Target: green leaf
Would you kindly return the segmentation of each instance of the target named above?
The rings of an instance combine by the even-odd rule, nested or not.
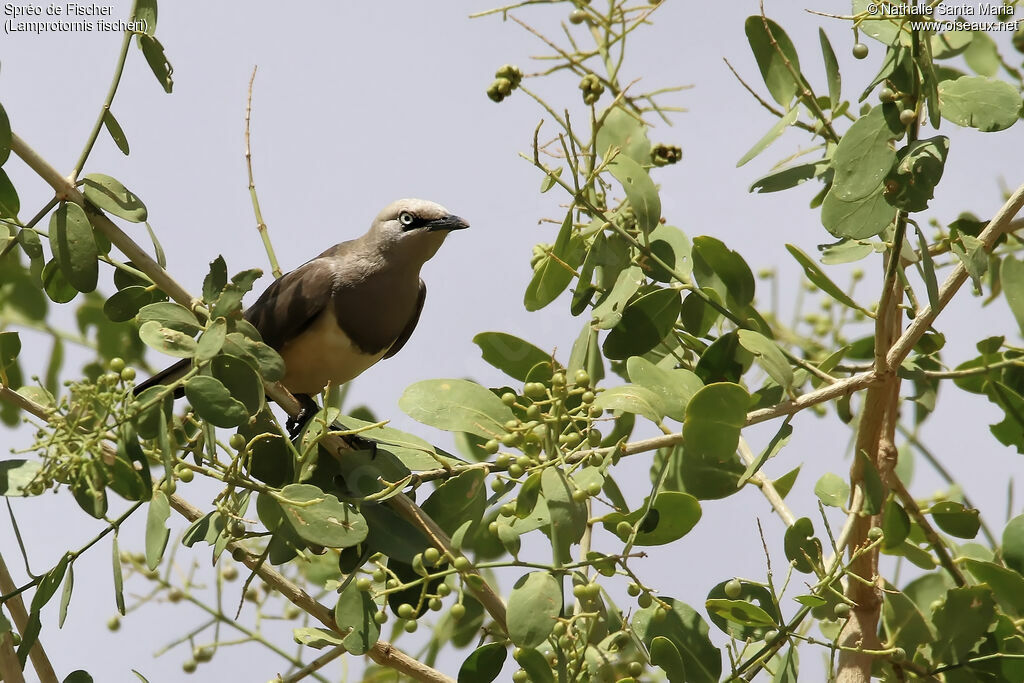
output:
[[[213,376],[225,386],[233,398],[242,403],[248,415],[254,415],[262,409],[264,396],[262,383],[256,371],[243,360],[227,355],[217,355],[210,364]]]
[[[717,291],[721,299],[728,301],[733,308],[742,309],[752,302],[755,294],[755,281],[749,266],[738,252],[729,249],[722,241],[710,236],[700,236],[693,239],[694,274],[701,287],[710,287]]]
[[[747,482],[753,474],[759,471],[767,460],[775,456],[781,449],[787,445],[793,430],[790,420],[792,416],[788,416],[784,421],[778,430],[764,450],[756,459],[749,464],[737,484],[737,486],[741,486]],[[780,490],[780,495],[785,496]]]
[[[819,41],[821,46],[828,84],[829,98],[831,109],[835,110],[838,106],[841,100],[841,74],[837,58],[827,35],[822,28],[819,28]]]
[[[147,212],[146,208],[140,199],[115,179],[107,175],[95,173],[86,175],[82,180],[83,184],[83,193],[90,202],[99,208],[131,222],[144,222],[147,218]]]
[[[423,511],[432,517],[435,523],[449,534],[452,535],[467,522],[474,524],[480,523],[487,504],[486,499],[487,493],[485,476],[481,470],[468,470],[450,479],[437,488],[422,505]]]
[[[663,670],[669,683],[686,683],[686,673],[685,666],[678,650],[670,639],[661,636],[655,636],[649,647],[650,651],[651,663]]]
[[[808,280],[834,299],[846,306],[864,312],[868,312],[853,300],[844,290],[834,283],[810,257],[796,246],[786,243],[786,248],[802,267]]]
[[[555,679],[547,659],[538,650],[531,648],[521,648],[515,660],[527,674],[527,680],[533,683],[554,683]]]
[[[497,642],[490,642],[482,645],[472,652],[461,665],[457,679],[457,683],[491,683],[498,677],[507,658],[507,650],[504,644]]]
[[[138,0],[135,5],[135,13],[133,19],[145,21],[144,32],[149,35],[154,34],[157,23],[158,10],[157,9],[157,0]]]
[[[819,479],[814,488],[814,492],[821,502],[825,505],[838,508],[843,508],[849,500],[850,490],[849,486],[844,478],[830,472],[825,474]]]
[[[821,567],[822,557],[822,544],[814,535],[813,525],[810,519],[806,517],[801,517],[794,524],[786,529],[784,540],[784,545],[786,557],[792,563],[796,570],[805,573],[813,573],[816,567]]]
[[[641,522],[639,518],[640,509],[626,517],[626,521],[634,523],[633,516],[637,517],[636,522],[640,522],[639,532],[635,538],[635,544],[649,546],[664,545],[675,541],[689,533],[699,521],[702,515],[701,506],[696,498],[686,493],[670,491],[663,491],[657,495],[653,504]]]
[[[148,34],[138,35],[138,44],[153,73],[167,94],[173,90],[173,68],[165,55],[163,46],[156,38]]]
[[[716,383],[706,386],[694,394],[687,405],[683,429],[683,448],[708,454],[721,461],[732,459],[735,455],[741,430],[745,423],[750,399],[746,391],[738,385],[729,383]]]
[[[615,327],[621,319],[626,302],[634,295],[644,281],[644,271],[636,265],[621,269],[614,282],[602,298],[598,300],[591,313],[594,325],[600,329],[609,329]]]
[[[399,400],[399,406],[406,414],[420,422],[443,430],[468,432],[486,438],[498,437],[505,432],[504,424],[515,417],[510,408],[491,392],[478,384],[466,380],[454,379],[420,381],[408,387]]]
[[[603,346],[604,353],[607,358],[615,360],[623,360],[631,356],[643,355],[657,346],[671,331],[679,315],[681,304],[680,293],[672,288],[654,290],[639,297],[626,305],[619,322],[608,335]]]
[[[0,168],[0,218],[7,218],[16,219],[20,208],[20,200],[15,187],[4,170]]]
[[[551,355],[530,343],[513,335],[499,332],[482,332],[473,337],[473,341],[482,351],[483,359],[491,365],[501,370],[514,379],[525,382],[531,369],[542,363],[551,363]]]
[[[750,192],[765,193],[777,192],[797,186],[812,178],[817,177],[823,173],[828,167],[828,161],[819,161],[786,167],[770,173],[754,182],[749,189]]]
[[[72,557],[70,553],[65,553],[54,567],[45,574],[40,581],[33,597],[31,604],[31,612],[37,612],[43,608],[55,594],[64,579],[66,571],[70,564]]]
[[[689,278],[693,268],[692,257],[692,246],[690,241],[683,231],[674,226],[659,223],[649,236],[650,251],[673,269],[672,273],[665,271],[658,263],[650,262],[644,265],[649,269],[650,277],[658,281],[668,283],[681,278]]]
[[[83,209],[75,203],[63,203],[53,214],[49,223],[49,232],[51,248],[55,259],[68,283],[80,292],[87,293],[95,290],[98,276],[98,252],[91,226]]]
[[[721,652],[708,638],[708,627],[699,614],[686,604],[667,596],[659,596],[658,600],[649,607],[640,610],[633,616],[632,625],[637,636],[650,648],[654,638],[661,636],[668,639],[676,648],[684,664],[687,683],[717,683],[722,671]],[[655,618],[655,613],[661,610],[660,602],[666,603],[669,611],[660,618]]]
[[[156,490],[153,494],[149,504],[146,527],[145,548],[146,562],[149,569],[154,570],[159,566],[169,538],[170,531],[167,527],[166,523],[170,515],[170,506],[166,495],[162,491]]]
[[[316,649],[322,649],[325,647],[335,647],[343,644],[343,639],[339,634],[322,628],[314,627],[293,628],[293,639],[297,644],[302,645]]]
[[[12,136],[9,118],[4,108],[0,104],[0,167],[8,160],[11,150]]]
[[[341,548],[353,546],[365,540],[367,533],[367,525],[365,519],[351,506],[340,502],[336,497],[308,484],[290,484],[281,490],[278,501],[287,520],[301,538],[310,543],[331,548]]]
[[[903,545],[911,530],[911,524],[909,516],[905,510],[894,498],[890,498],[887,502],[882,524],[884,538],[882,546],[885,551],[893,550]]]
[[[630,382],[652,391],[658,395],[666,416],[677,421],[683,421],[687,404],[693,395],[703,387],[703,382],[692,372],[685,369],[668,369],[658,366],[639,356],[633,356],[628,359],[626,365]]]
[[[29,486],[41,470],[42,466],[38,461],[22,459],[0,460],[0,495],[7,496],[26,496],[30,495],[28,490]]]
[[[944,531],[959,538],[972,539],[976,537],[980,529],[980,522],[979,511],[975,509],[967,509],[960,503],[949,501],[942,501],[933,505],[929,511],[937,525]]]
[[[644,233],[649,235],[657,226],[661,217],[661,203],[657,189],[646,170],[637,162],[627,156],[619,154],[608,166],[610,172],[619,181],[623,188],[630,205],[633,209],[639,226]]]
[[[163,327],[174,329],[191,336],[202,330],[203,326],[198,321],[196,317],[190,310],[179,304],[171,302],[158,302],[143,307],[138,313],[138,321],[141,326],[150,321],[156,321]]]
[[[939,310],[940,303],[938,285],[935,270],[935,266],[928,248],[927,240],[920,228],[915,226],[919,241],[919,247],[921,255],[921,267],[929,304],[932,310]],[[1024,329],[1024,323],[1022,323],[1022,329]]]
[[[112,562],[113,584],[115,596],[115,602],[118,613],[123,616],[126,612],[123,591],[123,578],[118,539],[118,531],[115,530],[112,537]]]
[[[232,393],[221,381],[214,377],[202,375],[197,375],[189,379],[185,384],[185,395],[199,416],[218,427],[229,428],[238,427],[248,420],[249,415],[245,405],[234,397]]]
[[[736,167],[741,167],[761,153],[785,132],[788,127],[795,123],[800,112],[799,108],[794,107],[787,112],[782,116],[776,122],[736,163]]]
[[[195,357],[198,362],[206,361],[211,359],[219,353],[224,344],[227,333],[227,321],[223,318],[218,318],[212,321],[207,329],[203,331],[198,340]]]
[[[517,646],[526,648],[535,647],[543,643],[551,633],[563,606],[562,599],[562,588],[560,582],[547,572],[537,571],[526,574],[517,581],[510,594],[508,601],[507,620],[509,636]]]
[[[15,366],[22,347],[20,337],[18,332],[0,332],[0,384],[6,386],[11,383],[8,377],[7,370]]]
[[[238,332],[230,332],[226,337],[223,348],[223,353],[241,359],[260,374],[266,381],[271,382],[277,381],[283,378],[285,369],[283,359],[275,350],[262,342],[255,341]]]
[[[642,386],[629,384],[611,388],[599,393],[593,405],[606,410],[620,411],[640,415],[654,422],[659,422],[665,414],[665,409],[661,397],[653,391]]]
[[[173,329],[162,327],[157,321],[150,321],[141,325],[139,329],[139,337],[147,345],[163,353],[179,358],[190,358],[195,354],[196,346],[195,340],[186,334]]]
[[[520,519],[524,519],[530,516],[537,504],[541,488],[541,483],[542,471],[534,471],[526,480],[520,488],[516,495],[515,512],[515,516]]]
[[[766,627],[773,627],[775,622],[769,614],[759,607],[743,600],[723,599],[707,599],[706,604],[709,613],[713,613],[720,617],[744,626],[753,627],[761,626]]]
[[[556,562],[560,564],[570,562],[572,558],[570,552],[571,546],[579,542],[586,529],[587,517],[587,505],[572,498],[573,489],[561,468],[545,468],[541,478],[541,489],[547,504],[548,515],[550,519],[549,533]]]
[[[1000,271],[1000,279],[1005,297],[1022,333],[1024,333],[1024,261],[1017,260],[1012,254],[1008,253],[1003,256]]]
[[[73,563],[69,563],[66,577],[60,603],[59,610],[58,627],[62,629],[67,616],[67,612],[72,595],[74,586],[74,578]]]
[[[725,592],[725,585],[730,582],[722,581],[708,592],[708,602],[729,608],[719,610],[709,607],[708,614],[711,618],[712,623],[729,636],[738,640],[754,639],[759,640],[764,638],[765,631],[782,621],[775,599],[766,587],[747,581],[739,581],[740,593],[729,600]],[[731,602],[739,602],[750,607],[749,611],[739,605],[731,606]]]
[[[983,640],[996,619],[995,601],[991,590],[987,585],[949,589],[946,593],[945,600],[933,613],[932,622],[938,637],[932,648],[934,662],[959,662]]]
[[[565,264],[569,254],[573,223],[572,219],[573,213],[570,209],[563,221],[554,245],[546,251],[534,267],[534,273],[524,295],[524,305],[528,311],[540,310],[552,302],[562,293],[572,280],[573,270]]]
[[[914,141],[897,152],[897,161],[886,181],[885,198],[892,205],[910,212],[924,211],[934,194],[934,189],[941,179],[949,147],[949,139],[944,136],[937,136],[932,138]]]
[[[883,595],[882,621],[889,638],[895,645],[902,647],[909,653],[913,653],[918,645],[932,642],[934,637],[924,616],[911,599],[905,594],[896,590],[892,586],[886,585]]]
[[[756,331],[741,329],[738,333],[739,343],[754,355],[765,371],[775,382],[785,389],[791,389],[794,380],[793,371],[788,361],[776,343]]]
[[[129,144],[122,128],[112,112],[107,108],[103,115],[103,124],[118,148],[125,156],[129,155],[130,151]]]
[[[103,307],[104,314],[113,322],[126,322],[136,317],[142,307],[153,303],[155,294],[143,286],[133,285],[116,292],[105,301]]]
[[[981,279],[988,269],[989,262],[988,255],[982,242],[978,238],[961,232],[956,239],[950,242],[951,249],[960,261],[971,278],[976,292],[980,294],[982,290],[982,284]]]
[[[836,147],[831,163],[834,172],[833,183],[822,205],[822,223],[833,235],[855,239],[864,239],[880,233],[892,221],[894,213],[882,195],[884,182],[895,162],[897,156],[889,143],[901,133],[893,129],[883,113],[883,106],[877,106],[853,123]]]
[[[350,632],[343,638],[342,643],[347,651],[354,655],[361,655],[370,650],[380,637],[380,626],[373,618],[379,608],[367,592],[360,590],[353,581],[341,592],[334,611],[335,621],[341,628],[351,628]]]
[[[984,31],[971,31],[971,39],[963,53],[964,59],[969,67],[981,76],[992,77],[997,74],[1001,66],[997,45]]]
[[[787,109],[800,89],[800,85],[786,65],[787,60],[794,73],[800,74],[799,60],[791,40],[782,28],[770,19],[755,15],[747,18],[744,27],[747,38],[753,52],[763,79],[774,100]]]
[[[1020,95],[1015,87],[1004,81],[990,79],[980,76],[965,76],[954,80],[942,81],[938,87],[942,117],[957,125],[975,128],[983,132],[993,132],[1003,130],[1013,125],[1019,118],[1022,104]]]
[[[628,157],[641,164],[650,163],[651,144],[647,136],[647,128],[640,117],[627,111],[620,105],[616,105],[599,117],[600,127],[597,132],[595,149],[603,160],[607,160],[612,149],[620,149],[620,154]]]

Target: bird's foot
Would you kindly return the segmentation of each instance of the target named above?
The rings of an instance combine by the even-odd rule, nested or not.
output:
[[[293,417],[289,417],[286,423],[286,428],[288,432],[290,439],[294,441],[301,433],[308,422],[320,410],[315,401],[309,395],[303,394],[296,394],[295,397],[300,405],[300,411]]]

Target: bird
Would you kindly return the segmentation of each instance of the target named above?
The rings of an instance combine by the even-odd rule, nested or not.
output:
[[[422,266],[436,254],[450,232],[470,227],[467,221],[438,204],[422,199],[404,198],[391,203],[378,213],[365,235],[335,245],[274,281],[242,316],[260,332],[263,342],[276,350],[284,359],[285,373],[281,383],[298,399],[303,410],[286,424],[293,439],[318,409],[313,397],[329,385],[338,386],[350,381],[382,359],[390,358],[404,347],[417,325],[426,298],[426,286],[419,274]],[[172,383],[191,368],[191,359],[183,359],[134,387],[135,395],[152,386]]]

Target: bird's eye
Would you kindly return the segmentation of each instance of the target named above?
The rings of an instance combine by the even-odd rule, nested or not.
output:
[[[407,211],[404,211],[399,214],[399,221],[403,226],[408,227],[412,225],[415,221],[415,216],[411,213]]]

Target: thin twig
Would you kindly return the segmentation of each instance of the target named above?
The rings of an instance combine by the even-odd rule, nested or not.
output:
[[[245,155],[249,185],[249,191],[257,224],[257,229],[261,237],[271,268],[272,277],[279,279],[282,274],[276,255],[269,236],[269,230],[263,218],[254,182],[250,141],[250,128],[253,85],[256,74],[257,68],[255,65],[249,83],[245,119]]]
[[[41,683],[57,683],[58,679],[41,643],[38,638],[28,654],[33,667]],[[15,626],[20,633],[24,633],[29,620],[29,615],[20,594],[15,594],[4,603],[14,622]],[[0,594],[9,594],[16,591],[17,587],[1,555],[0,557]]]

